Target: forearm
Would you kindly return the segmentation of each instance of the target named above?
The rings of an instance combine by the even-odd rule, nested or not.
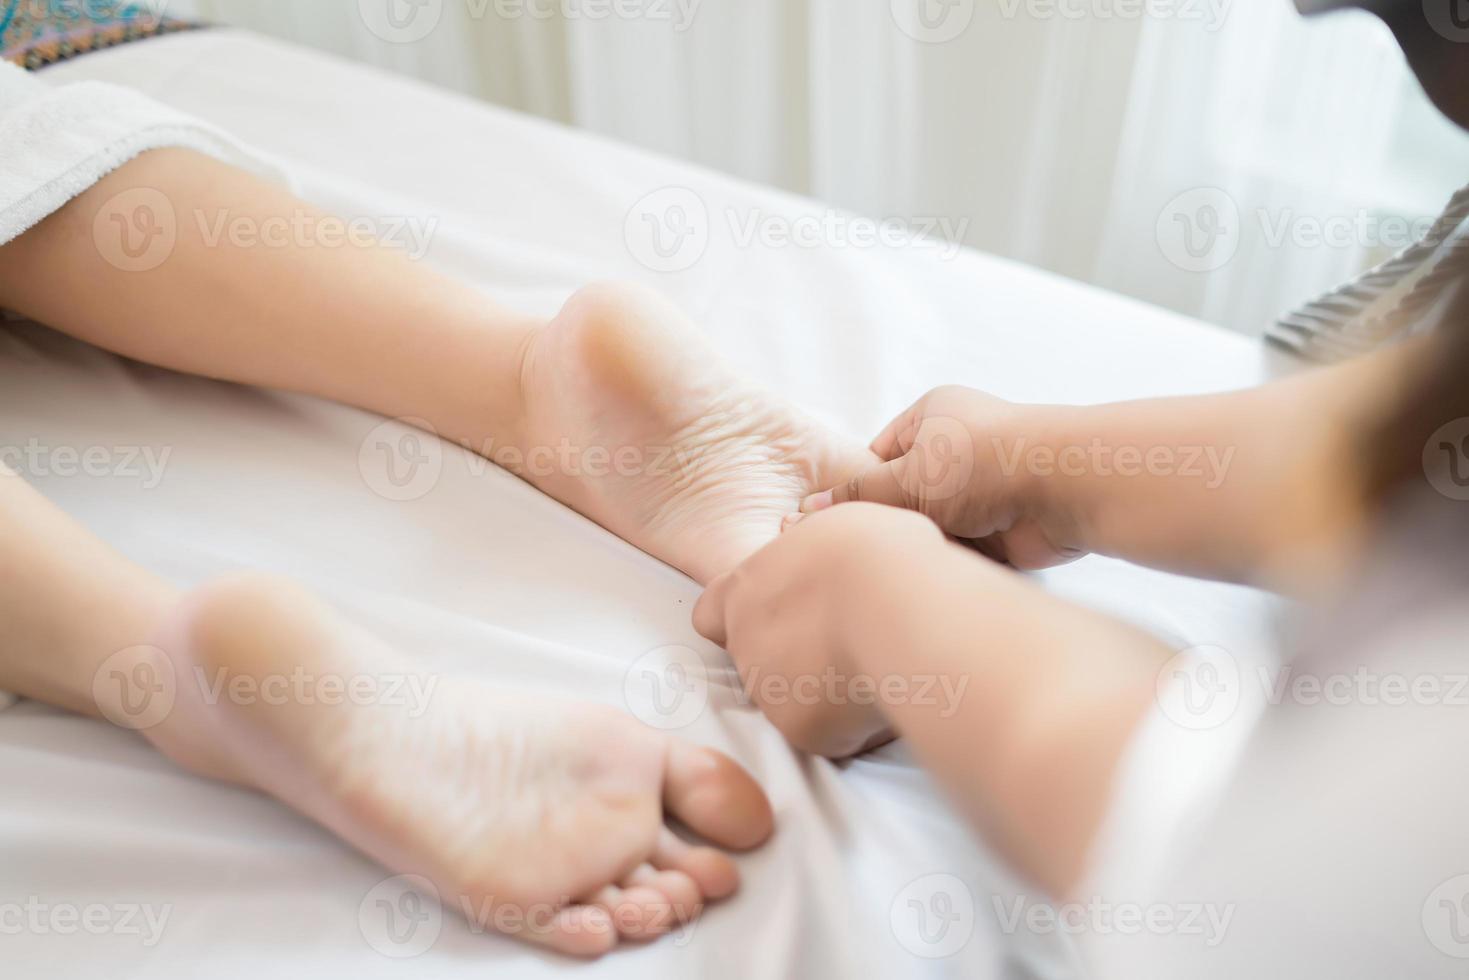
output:
[[[181,149],[144,153],[0,251],[0,304],[106,349],[150,363],[215,378],[318,395],[388,415],[422,417],[449,438],[466,441],[511,436],[520,409],[519,353],[536,322],[497,307],[477,292],[388,247],[329,239],[321,232],[324,215],[276,187],[210,158]],[[134,201],[116,196],[139,187],[160,191],[173,213],[154,217],[176,228],[177,241],[155,267],[132,272],[118,266],[114,217],[132,222]],[[294,230],[315,229],[309,242]],[[239,227],[252,233],[246,238],[230,232]]]
[[[1351,453],[1354,432],[1392,397],[1407,350],[1396,350],[1340,366],[1320,369],[1264,387],[1223,394],[1132,402],[1084,408],[1039,407],[1028,410],[1029,446],[1010,448],[1056,536],[1079,548],[1180,572],[1294,590],[1307,586],[1358,518]]]
[[[912,680],[932,678],[940,689],[962,692],[956,699],[899,699],[885,705],[891,722],[963,810],[1018,867],[1059,895],[1076,882],[1105,812],[1117,765],[1155,690],[1156,674],[1169,655],[1160,643],[1129,627],[1051,596],[1020,577],[952,545],[931,545],[920,572],[896,582],[887,568],[863,572],[885,580],[857,590],[849,643],[861,671],[879,678],[895,673]]]

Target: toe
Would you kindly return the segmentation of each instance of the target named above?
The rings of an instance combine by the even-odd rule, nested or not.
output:
[[[676,872],[686,876],[705,899],[716,900],[729,896],[737,889],[739,880],[738,871],[733,861],[726,855],[712,848],[692,846],[677,837],[672,831],[665,828],[650,860],[654,867],[664,871]]]
[[[669,931],[675,923],[674,912],[666,896],[660,891],[645,885],[627,883],[626,886],[609,885],[599,890],[590,898],[590,904],[606,912],[618,936],[630,940],[643,940],[655,938]]]
[[[659,870],[650,865],[643,865],[626,878],[623,883],[624,887],[635,885],[652,889],[662,894],[669,906],[674,923],[685,923],[695,918],[702,911],[703,899],[700,888],[688,873],[678,870]]]
[[[773,816],[768,799],[750,775],[733,760],[718,752],[674,739],[670,744],[664,787],[664,804],[668,811],[697,833],[719,846],[739,850],[749,849],[763,843],[773,831]]]
[[[611,917],[605,909],[589,905],[572,905],[558,911],[546,927],[534,931],[530,937],[563,954],[586,958],[601,956],[613,949],[619,941],[619,936]]]

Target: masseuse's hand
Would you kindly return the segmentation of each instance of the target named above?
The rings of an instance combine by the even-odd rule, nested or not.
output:
[[[891,422],[871,446],[883,463],[805,501],[801,510],[808,514],[857,500],[914,510],[929,517],[947,534],[971,543],[990,556],[1022,569],[1044,568],[1080,558],[1084,551],[1073,543],[1066,515],[1046,499],[1044,482],[1034,477],[1033,451],[1041,441],[1035,426],[1036,412],[973,389],[951,386],[934,389]]]
[[[889,508],[855,505],[805,519],[729,573],[713,581],[694,610],[694,626],[703,636],[729,649],[748,693],[788,740],[802,750],[834,758],[848,757],[891,739],[882,701],[904,683],[904,678],[869,672],[858,649],[863,640],[862,616],[879,605],[906,608],[905,593],[922,589],[924,568],[933,552],[950,547],[931,521],[912,513]]]

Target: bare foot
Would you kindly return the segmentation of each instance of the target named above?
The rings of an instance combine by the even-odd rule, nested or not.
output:
[[[772,831],[772,815],[762,791],[733,760],[655,732],[608,708],[527,697],[472,679],[443,678],[422,701],[385,695],[394,678],[415,675],[409,663],[305,593],[275,580],[247,576],[214,584],[188,598],[161,631],[155,644],[170,655],[178,682],[177,704],[167,720],[147,734],[166,754],[197,771],[267,791],[398,873],[420,875],[432,882],[444,902],[481,923],[573,955],[599,955],[625,939],[651,939],[698,913],[705,901],[730,895],[737,887],[737,870],[726,853],[685,843],[664,822],[670,815],[721,848],[744,849],[760,844]],[[371,696],[333,702],[322,679],[365,685]]]
[[[621,537],[706,584],[778,535],[784,515],[796,512],[805,495],[833,486],[876,463],[867,449],[830,431],[791,405],[737,376],[675,307],[651,292],[623,285],[597,285],[581,290],[528,345],[522,374],[526,410],[521,442],[527,465],[510,467],[542,490],[588,516]],[[556,458],[553,468],[533,463]]]

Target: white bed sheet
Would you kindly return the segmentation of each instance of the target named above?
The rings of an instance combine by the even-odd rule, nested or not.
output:
[[[741,860],[746,884],[740,897],[711,911],[692,933],[582,965],[483,934],[450,917],[430,950],[408,962],[383,957],[362,936],[358,906],[384,873],[274,802],[177,773],[134,735],[27,703],[0,715],[0,907],[138,905],[171,910],[160,941],[148,947],[141,936],[0,927],[0,972],[15,977],[551,977],[966,977],[1075,975],[1067,945],[1055,936],[1003,931],[999,913],[1025,892],[963,828],[899,744],[844,767],[794,754],[755,711],[734,701],[726,657],[690,629],[694,584],[517,481],[449,447],[435,488],[417,501],[391,502],[372,492],[358,452],[381,419],[334,405],[182,377],[117,359],[28,324],[0,328],[0,446],[79,447],[168,452],[163,477],[30,475],[38,489],[134,559],[185,585],[243,566],[288,573],[331,598],[425,662],[620,705],[629,664],[667,644],[696,650],[716,680],[710,708],[685,734],[734,753],[772,793],[781,829],[768,847]],[[945,262],[935,251],[738,248],[719,231],[696,267],[678,274],[649,273],[627,250],[623,223],[635,201],[661,187],[693,188],[714,213],[817,214],[816,205],[240,32],[169,36],[49,68],[48,80],[101,79],[131,84],[276,156],[310,199],[346,214],[433,216],[439,223],[429,259],[528,310],[550,312],[581,282],[617,277],[647,280],[676,298],[740,367],[859,434],[869,434],[930,385],[958,381],[1018,399],[1082,402],[1243,386],[1263,377],[1266,354],[1248,339],[975,252]],[[1263,655],[1270,645],[1269,600],[1246,589],[1203,584],[1093,558],[1047,577],[1054,588],[1143,624],[1179,646],[1213,642]],[[911,899],[913,882],[953,890],[958,915],[942,945],[924,945]]]

